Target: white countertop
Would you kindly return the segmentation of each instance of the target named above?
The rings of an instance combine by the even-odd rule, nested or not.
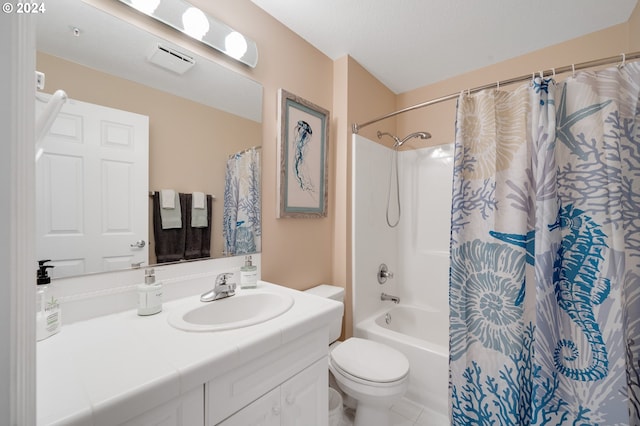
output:
[[[189,332],[176,329],[166,321],[170,313],[199,304],[199,294],[165,303],[161,313],[146,317],[138,316],[135,309],[62,326],[60,333],[37,343],[37,424],[110,425],[121,423],[175,398],[258,356],[321,327],[342,316],[342,304],[329,300],[259,280],[258,289],[237,289],[235,293],[258,291],[292,294],[295,301],[291,309],[280,316],[261,324],[234,330],[210,332]]]

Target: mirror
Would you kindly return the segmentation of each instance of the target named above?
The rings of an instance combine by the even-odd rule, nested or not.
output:
[[[261,145],[262,131],[262,85],[248,78],[189,50],[189,42],[170,42],[79,0],[56,0],[37,20],[37,70],[45,74],[45,93],[52,93],[58,89],[65,90],[69,99],[148,116],[148,192],[172,189],[180,193],[204,192],[213,196],[211,228],[211,258],[224,256],[223,215],[226,164],[230,156]],[[195,64],[181,74],[150,62],[149,58],[160,46],[171,54],[185,55]],[[103,262],[99,267],[75,266],[51,269],[52,278],[108,271],[125,267],[131,267],[131,263]],[[145,195],[144,209],[148,224],[146,235],[149,257],[141,266],[155,265],[152,197]],[[37,259],[56,259],[55,253],[49,253],[37,242]],[[64,266],[65,259],[54,262]],[[39,208],[35,216],[43,214]]]

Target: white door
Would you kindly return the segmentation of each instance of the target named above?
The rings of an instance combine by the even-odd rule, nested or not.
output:
[[[148,117],[142,115],[69,99],[63,106],[43,143],[44,152],[37,162],[36,168],[37,190],[36,196],[37,246],[37,259],[51,259],[55,269],[51,271],[53,278],[127,268],[136,262],[148,262]],[[36,113],[41,113],[44,103],[37,101]]]

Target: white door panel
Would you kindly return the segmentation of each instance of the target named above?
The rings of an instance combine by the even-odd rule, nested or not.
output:
[[[128,268],[133,262],[148,262],[148,117],[124,111],[68,99],[43,142],[44,153],[37,163],[37,259],[51,259],[56,268],[52,272],[52,277],[59,277]],[[144,247],[131,246],[139,240],[145,241]],[[45,106],[37,101],[37,113]]]

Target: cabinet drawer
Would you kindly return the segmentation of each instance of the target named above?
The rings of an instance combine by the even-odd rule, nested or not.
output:
[[[209,416],[208,424],[213,426],[281,384],[291,377],[327,355],[328,350],[326,329],[322,328],[286,344],[279,348],[254,359],[239,367],[207,383],[207,393],[206,397]]]

